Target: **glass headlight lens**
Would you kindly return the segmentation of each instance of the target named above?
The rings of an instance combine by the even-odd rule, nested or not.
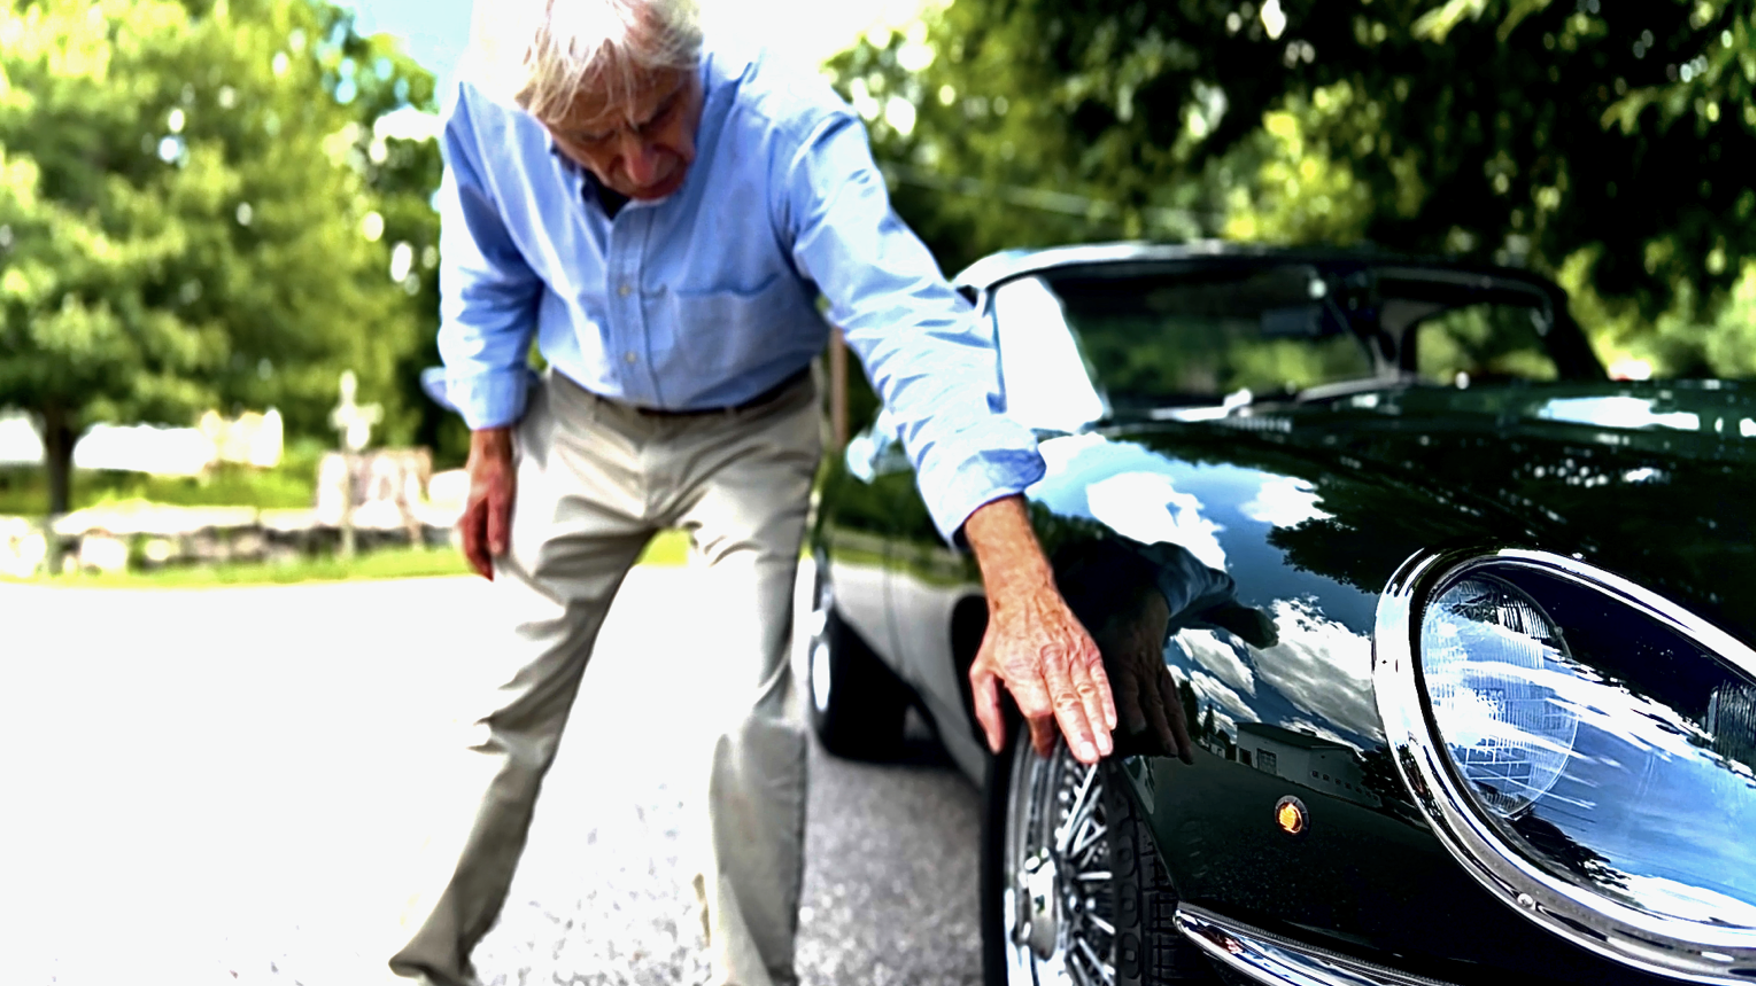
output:
[[[1559,661],[1567,657],[1560,630],[1534,601],[1507,582],[1479,575],[1460,582],[1443,592],[1426,610],[1421,626],[1422,666],[1432,713],[1460,774],[1473,786],[1481,803],[1506,819],[1519,814],[1554,787],[1573,751],[1579,717],[1547,687]]]
[[[1558,879],[1664,919],[1711,927],[1756,929],[1756,685],[1756,653],[1627,584],[1595,583],[1555,567],[1497,562],[1472,567],[1435,586],[1420,615],[1418,666],[1431,724],[1465,793],[1508,846]]]

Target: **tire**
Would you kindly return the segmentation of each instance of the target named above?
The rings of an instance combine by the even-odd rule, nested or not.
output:
[[[895,756],[902,748],[905,715],[911,699],[909,690],[840,616],[835,607],[833,585],[819,563],[810,624],[811,635],[807,649],[807,704],[810,726],[827,752],[848,759],[877,760]]]
[[[984,975],[987,986],[1136,986],[1169,983],[1219,983],[1216,973],[1196,945],[1186,940],[1172,925],[1177,898],[1155,850],[1149,827],[1125,790],[1118,764],[1109,760],[1091,768],[1076,762],[1060,740],[1050,758],[1036,757],[1023,725],[1017,725],[1005,753],[991,761],[986,787],[981,876]]]

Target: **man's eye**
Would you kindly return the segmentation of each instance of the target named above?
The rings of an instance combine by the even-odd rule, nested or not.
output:
[[[664,105],[650,118],[637,129],[643,134],[650,134],[666,122],[680,104],[680,100],[674,97]]]

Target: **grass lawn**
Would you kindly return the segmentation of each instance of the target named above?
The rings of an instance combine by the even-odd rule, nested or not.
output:
[[[360,554],[351,564],[336,558],[321,558],[289,563],[243,563],[208,567],[196,566],[166,568],[159,571],[72,575],[56,578],[36,577],[27,584],[73,587],[154,588],[193,588],[239,585],[257,585],[456,576],[473,574],[459,551],[449,547],[423,549],[389,548]],[[665,531],[652,540],[640,560],[641,565],[681,565],[687,559],[688,536],[680,531]],[[15,581],[0,577],[0,583]]]

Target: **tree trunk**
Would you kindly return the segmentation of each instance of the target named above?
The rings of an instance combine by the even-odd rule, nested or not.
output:
[[[847,446],[849,429],[847,392],[848,354],[844,335],[839,328],[833,328],[830,333],[829,354],[829,381],[833,447],[832,452],[838,453]]]
[[[43,410],[43,439],[46,475],[48,482],[48,511],[44,524],[47,569],[50,575],[59,574],[62,568],[63,546],[54,529],[55,521],[70,510],[73,447],[77,437],[72,415],[63,408],[51,406]]]
[[[48,514],[53,517],[65,514],[70,510],[71,479],[73,446],[77,437],[71,415],[63,408],[51,406],[43,410],[43,442],[45,453],[45,466],[49,493]]]

